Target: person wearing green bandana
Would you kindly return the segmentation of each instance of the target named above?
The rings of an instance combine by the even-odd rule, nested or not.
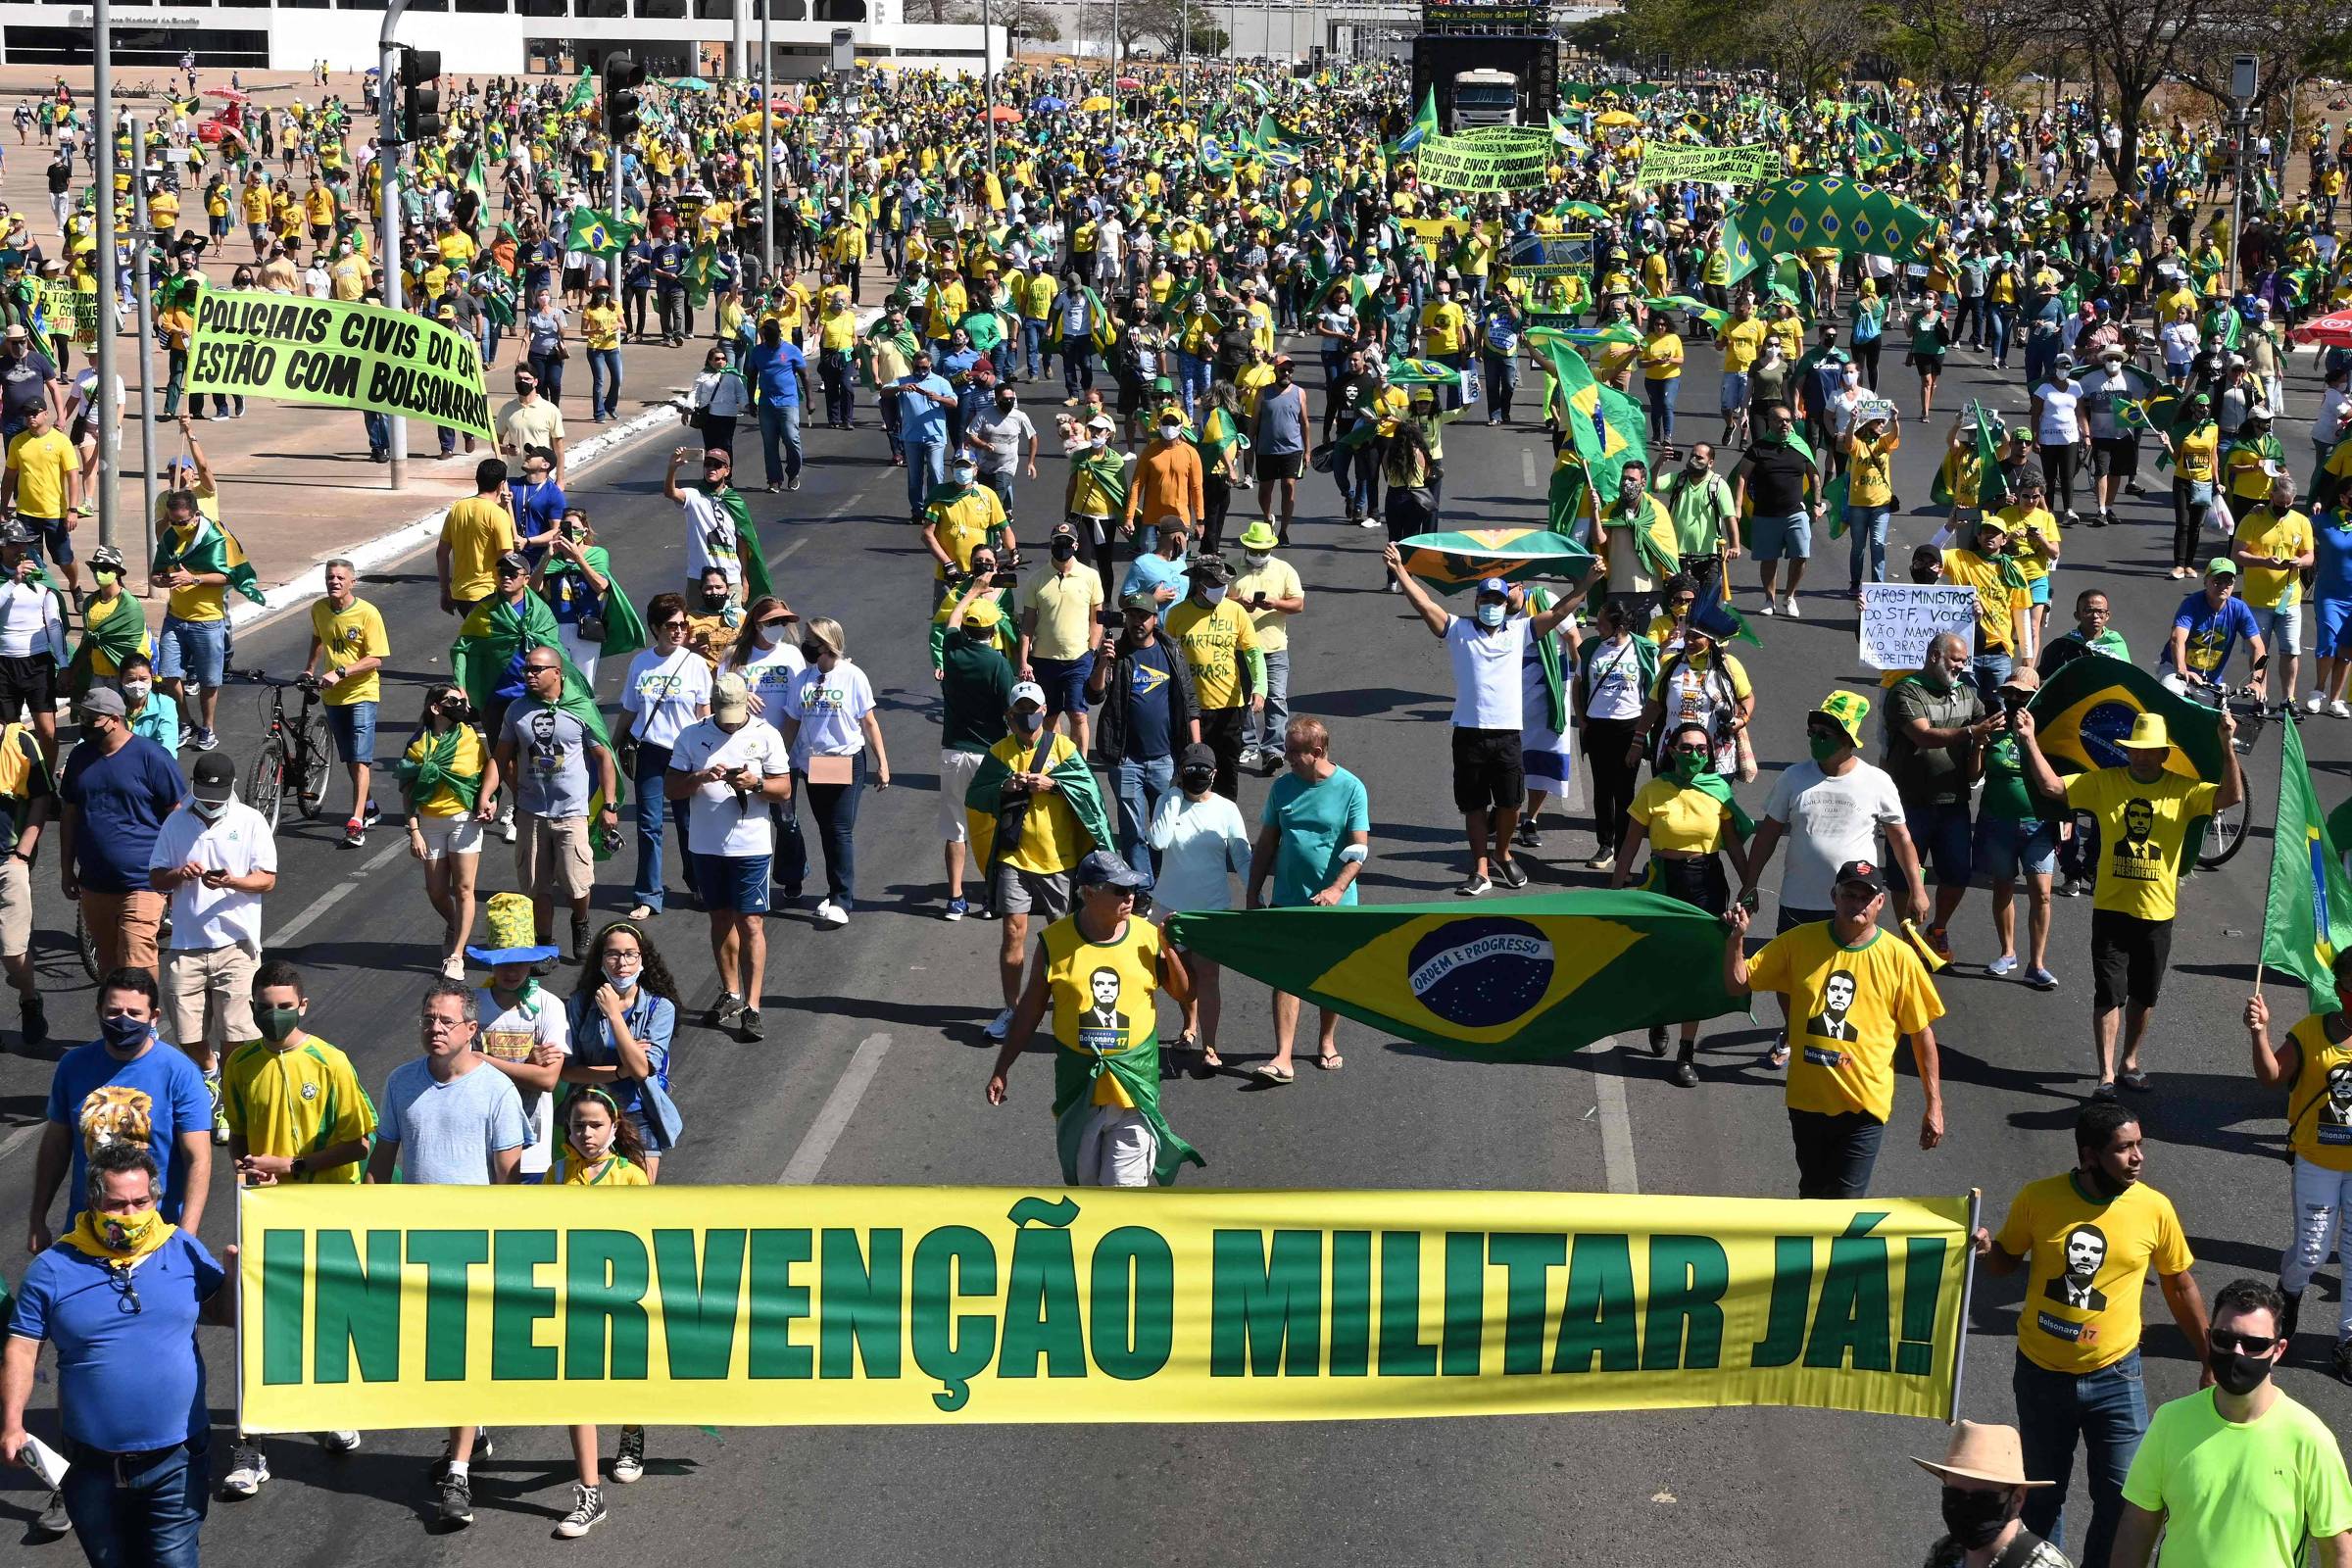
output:
[[[395,771],[407,812],[409,852],[423,867],[428,900],[445,924],[441,972],[452,979],[463,976],[463,952],[473,925],[475,878],[483,826],[474,816],[487,753],[470,720],[471,710],[464,690],[443,682],[428,688],[416,734]]]

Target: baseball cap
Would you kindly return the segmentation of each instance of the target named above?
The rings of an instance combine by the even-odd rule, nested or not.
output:
[[[1042,710],[1046,704],[1046,695],[1041,685],[1033,681],[1022,681],[1013,685],[1008,701],[1008,707],[1016,707],[1025,702],[1034,704]]]
[[[1294,367],[1295,363],[1289,355],[1277,354],[1272,362],[1273,366],[1278,368]]]
[[[1148,587],[1140,587],[1124,596],[1121,602],[1125,610],[1157,614],[1159,608],[1155,590]]]
[[[517,552],[511,551],[502,553],[498,559],[497,567],[498,575],[528,575],[531,569],[528,558]]]
[[[1187,576],[1214,583],[1230,583],[1234,574],[1230,565],[1220,555],[1203,554],[1194,558],[1187,568]]]
[[[1858,747],[1863,739],[1863,725],[1873,707],[1868,699],[1857,692],[1838,690],[1829,694],[1807,716],[1818,714],[1837,724]]]
[[[79,711],[86,715],[97,714],[109,715],[119,718],[125,716],[126,710],[123,698],[115,690],[101,687],[91,690],[80,701]]]
[[[739,720],[749,716],[749,693],[747,684],[738,672],[729,671],[716,676],[713,682],[711,699],[712,716],[722,722]]]
[[[1078,887],[1107,887],[1136,890],[1149,886],[1151,880],[1136,869],[1122,857],[1106,850],[1095,850],[1087,855],[1076,868],[1075,882]]]
[[[1114,421],[1107,416],[1098,414],[1090,418],[1085,427],[1091,430],[1110,431],[1115,429]]]
[[[2214,558],[2207,564],[2204,574],[2208,576],[2235,576],[2239,569],[2232,559],[2225,554]]]
[[[1178,760],[1178,771],[1196,773],[1205,771],[1213,773],[1216,766],[1216,757],[1213,749],[1205,743],[1194,742],[1185,746]]]
[[[1885,887],[1880,869],[1875,862],[1868,859],[1854,859],[1841,863],[1835,874],[1834,885],[1859,884],[1877,890]]]
[[[1492,595],[1507,599],[1510,590],[1507,582],[1503,578],[1491,576],[1480,581],[1475,592],[1481,597]]]
[[[236,773],[234,761],[224,753],[216,751],[201,755],[195,762],[191,776],[192,791],[197,798],[209,801],[224,800],[233,792]]]

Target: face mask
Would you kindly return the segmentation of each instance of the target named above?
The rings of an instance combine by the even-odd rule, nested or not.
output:
[[[150,1209],[134,1215],[91,1214],[92,1227],[101,1243],[113,1251],[130,1252],[136,1250],[160,1217],[158,1210]]]
[[[1043,727],[1045,716],[1041,710],[1031,712],[1016,712],[1013,716],[1013,722],[1016,728],[1027,734],[1035,734]]]
[[[1202,598],[1206,604],[1213,607],[1223,602],[1227,592],[1226,585],[1213,583],[1202,586]]]
[[[801,651],[806,662],[811,664],[817,663],[822,657],[829,651],[825,644],[812,638],[801,643]]]
[[[1686,783],[1690,782],[1706,769],[1707,758],[1697,755],[1677,754],[1672,760],[1674,773],[1678,779]]]
[[[1941,1489],[1941,1514],[1954,1543],[1967,1549],[1979,1549],[1991,1545],[2009,1520],[2010,1500],[2008,1493],[1966,1490],[1947,1486]]]
[[[1479,604],[1475,611],[1476,622],[1482,627],[1489,629],[1499,628],[1505,621],[1507,606],[1497,603],[1488,602]]]
[[[2270,1358],[2249,1355],[2240,1350],[2227,1353],[2214,1352],[2210,1354],[2210,1365],[2218,1385],[2232,1396],[2241,1397],[2249,1395],[2271,1376],[2275,1364]]]
[[[715,612],[722,611],[727,606],[729,595],[725,589],[714,591],[706,590],[700,597],[707,612]]]
[[[976,476],[976,468],[958,466],[954,471],[955,482],[962,486],[968,486],[975,482]]]
[[[301,1007],[269,1007],[255,1009],[255,1018],[264,1036],[272,1043],[283,1042],[298,1025],[302,1012]]]
[[[208,821],[217,820],[224,811],[229,800],[210,801],[200,798],[192,798],[190,807],[196,814]]]
[[[112,1015],[101,1019],[101,1032],[106,1045],[118,1051],[128,1051],[142,1044],[151,1032],[152,1026],[148,1021],[122,1015]]]
[[[1189,770],[1180,775],[1182,786],[1187,793],[1195,795],[1204,794],[1212,787],[1214,779],[1213,770],[1193,771]]]
[[[1077,554],[1077,541],[1068,535],[1058,535],[1054,538],[1050,547],[1052,558],[1058,562],[1064,562],[1074,559]]]
[[[151,693],[153,683],[142,681],[136,682],[126,681],[122,684],[122,692],[127,702],[135,705],[144,701]]]
[[[1172,442],[1178,438],[1181,432],[1181,426],[1175,423],[1163,422],[1158,425],[1159,436],[1163,441]]]
[[[618,993],[625,995],[633,991],[639,983],[640,973],[636,971],[617,973],[607,967],[605,971],[606,983]]]
[[[1250,552],[1245,552],[1245,560],[1248,565],[1253,570],[1262,569],[1272,561],[1271,553]]]

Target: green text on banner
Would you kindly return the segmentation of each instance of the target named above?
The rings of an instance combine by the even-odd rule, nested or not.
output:
[[[189,393],[210,392],[351,409],[423,420],[494,441],[479,357],[470,338],[433,321],[379,306],[250,292],[207,290],[200,297],[185,387]]]
[[[1780,167],[1780,157],[1771,147],[1760,145],[1719,148],[1652,142],[1644,147],[1640,168],[1640,180],[1646,185],[1670,181],[1696,181],[1732,184],[1750,184],[1776,176]]]
[[[1544,185],[1554,151],[1547,129],[1515,127],[1506,134],[1489,133],[1473,137],[1432,136],[1414,154],[1421,181],[1436,188],[1464,191],[1513,191]]]

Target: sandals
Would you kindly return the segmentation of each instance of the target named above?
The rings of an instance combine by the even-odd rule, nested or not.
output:
[[[1221,1057],[1214,1049],[1203,1044],[1195,1030],[1188,1029],[1181,1032],[1174,1044],[1174,1050],[1180,1053],[1198,1054],[1203,1067],[1211,1069],[1223,1068],[1224,1064]]]
[[[1261,1063],[1251,1069],[1251,1076],[1260,1081],[1272,1084],[1286,1085],[1295,1082],[1295,1069],[1278,1066],[1270,1060]]]
[[[2142,1069],[2131,1069],[2119,1072],[2117,1081],[2123,1088],[2138,1093],[2148,1092],[2152,1086],[2150,1078]]]
[[[634,922],[640,922],[656,918],[661,911],[643,904],[635,905],[628,912],[627,918]]]
[[[1775,1045],[1769,1050],[1764,1058],[1765,1066],[1774,1069],[1782,1069],[1788,1066],[1790,1054],[1789,1047],[1785,1043]]]
[[[1344,1066],[1344,1055],[1338,1053],[1333,1053],[1326,1054],[1320,1054],[1314,1058],[1314,1064],[1319,1069],[1327,1071],[1340,1071]]]

